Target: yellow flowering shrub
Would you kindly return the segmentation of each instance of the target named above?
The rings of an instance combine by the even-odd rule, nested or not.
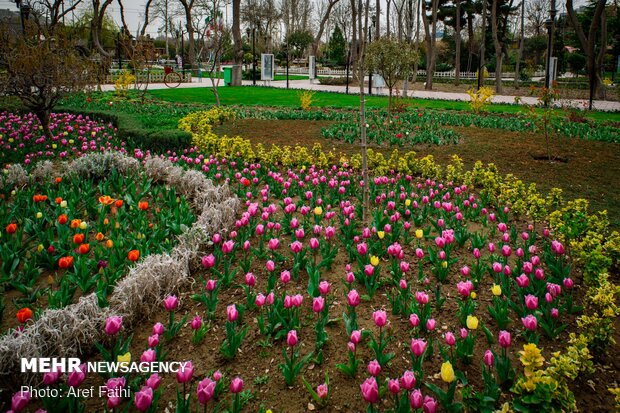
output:
[[[491,87],[484,86],[477,90],[470,89],[466,92],[470,97],[469,105],[471,110],[475,113],[479,113],[484,110],[486,110],[491,103],[492,98],[494,95],[494,91]]]
[[[130,85],[134,83],[136,79],[135,76],[128,71],[121,71],[119,75],[115,78],[114,84],[115,94],[120,97],[127,97]]]

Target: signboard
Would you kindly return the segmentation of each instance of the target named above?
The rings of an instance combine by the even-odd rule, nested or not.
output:
[[[274,81],[274,54],[261,54],[261,80],[266,81]]]
[[[551,57],[550,62],[550,72],[549,70],[550,84],[553,82],[557,79],[557,70],[558,58],[556,57]]]
[[[309,56],[309,79],[312,80],[316,78],[316,60],[315,56]]]

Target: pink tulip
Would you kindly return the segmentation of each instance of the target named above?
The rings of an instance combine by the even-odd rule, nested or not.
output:
[[[435,413],[437,408],[437,403],[435,399],[429,396],[425,396],[423,405],[423,409],[424,413]]]
[[[411,346],[411,350],[416,357],[421,357],[424,352],[426,348],[427,342],[422,339],[412,339]]]
[[[423,396],[420,390],[416,389],[411,393],[409,398],[410,400],[410,404],[413,409],[417,409],[422,408],[423,404]]]
[[[255,304],[257,307],[261,307],[265,304],[266,300],[266,297],[261,293],[260,293],[256,296],[255,300]]]
[[[164,300],[164,306],[167,311],[173,311],[178,307],[179,301],[177,297],[173,295],[169,295],[171,296],[167,296]]]
[[[217,287],[217,280],[213,279],[209,279],[206,283],[206,289],[209,293],[210,292],[214,291]]]
[[[457,289],[460,295],[465,298],[469,297],[474,288],[473,283],[469,280],[465,280],[467,281],[458,282],[457,285]]]
[[[268,241],[268,248],[273,251],[279,248],[280,241],[276,238],[273,238]]]
[[[428,319],[426,323],[426,328],[428,331],[432,331],[434,330],[436,326],[436,322],[435,319],[431,319],[433,318],[429,319]]]
[[[240,393],[243,389],[244,384],[243,380],[239,377],[235,377],[231,382],[229,389],[231,393],[235,394]]]
[[[382,310],[378,310],[373,313],[373,320],[376,326],[380,328],[384,327],[386,325],[387,321],[387,316],[386,312]]]
[[[157,373],[153,373],[146,381],[146,385],[152,389],[155,390],[158,388],[161,382],[161,379]]]
[[[388,390],[393,394],[398,394],[400,391],[400,384],[398,379],[390,379],[388,382]]]
[[[556,308],[552,308],[551,311],[551,317],[555,319],[557,319],[559,316],[559,310]]]
[[[319,247],[319,240],[316,238],[311,238],[309,242],[310,248],[314,250],[318,249]]]
[[[153,399],[153,389],[147,386],[143,386],[141,390],[135,394],[134,400],[134,404],[139,411],[143,412],[149,409],[152,403]]]
[[[368,364],[367,369],[370,374],[375,377],[379,375],[381,371],[381,367],[377,360],[373,360]]]
[[[329,392],[328,388],[326,384],[322,384],[318,386],[316,392],[318,396],[320,399],[324,399],[328,397],[329,393]]]
[[[406,273],[408,272],[410,268],[410,264],[409,263],[405,261],[401,261],[399,265],[400,266],[400,270],[404,273]]]
[[[246,274],[245,275],[245,284],[250,287],[251,287],[255,286],[256,282],[256,278],[254,274],[250,272]]]
[[[524,327],[528,330],[532,331],[536,330],[537,326],[537,318],[533,315],[530,314],[525,317],[521,318]]]
[[[354,289],[353,289],[347,294],[348,305],[352,307],[355,307],[359,305],[361,301],[361,299],[358,292]]]
[[[526,307],[530,310],[535,310],[538,306],[538,298],[533,295],[529,294],[524,297]]]
[[[294,241],[290,246],[291,251],[295,254],[296,254],[300,253],[303,247],[303,245],[301,242],[297,241]]]
[[[415,252],[416,256],[418,259],[422,259],[424,256],[424,251],[420,248],[416,248]]]
[[[481,255],[480,250],[477,248],[476,247],[473,251],[473,254],[476,259],[480,259]]]
[[[466,277],[470,276],[470,268],[467,266],[463,266],[461,269],[461,274]]]
[[[274,261],[270,260],[269,259],[266,263],[266,267],[267,271],[272,272],[275,270],[275,265]]]
[[[456,342],[456,340],[454,334],[451,332],[447,332],[445,335],[445,340],[447,345],[452,346],[454,346]]]
[[[163,325],[159,322],[153,326],[152,333],[154,334],[161,335],[163,334],[165,329]]]
[[[423,292],[417,291],[415,295],[416,301],[420,304],[422,305],[426,305],[429,301],[429,297],[427,293]]]
[[[202,318],[199,316],[195,316],[197,317],[194,317],[190,324],[192,329],[195,330],[197,330],[201,328],[203,324]]]
[[[564,286],[567,290],[571,290],[572,289],[574,284],[572,279],[570,278],[566,278],[563,280],[563,284]]]
[[[522,268],[524,273],[527,274],[531,274],[534,270],[533,263],[528,261],[526,261],[525,263],[524,261]]]
[[[467,338],[469,334],[467,329],[465,328],[461,328],[460,331],[460,335],[461,339],[463,339]]]
[[[292,301],[292,305],[296,307],[300,307],[302,305],[303,299],[303,295],[299,294],[297,294],[293,296],[291,300]]]
[[[365,380],[360,386],[361,391],[363,397],[365,401],[372,404],[377,402],[379,397],[378,385],[374,377],[370,377]]]
[[[403,388],[407,390],[410,390],[414,388],[416,383],[416,379],[414,373],[408,370],[403,373],[403,375],[400,380],[400,383]]]
[[[409,322],[412,327],[418,327],[420,323],[420,320],[418,315],[414,313],[412,313],[409,318]]]
[[[228,240],[222,244],[222,252],[225,254],[229,254],[233,251],[235,243],[231,240]]]
[[[298,342],[297,331],[295,330],[291,330],[288,332],[287,339],[287,345],[290,347],[294,347]]]
[[[111,317],[106,318],[104,331],[108,336],[112,336],[116,334],[121,330],[122,326],[122,317],[118,316],[111,316]]]
[[[215,266],[215,262],[216,262],[215,258],[213,254],[208,254],[210,255],[204,256],[202,257],[201,261],[202,265],[205,269],[209,269]]]
[[[199,382],[197,388],[197,397],[200,404],[205,405],[213,398],[215,392],[216,382],[212,380],[208,377]]]
[[[347,283],[351,284],[354,280],[355,282],[355,277],[353,273],[351,272],[347,272],[346,275],[346,279]]]
[[[357,344],[361,341],[361,333],[359,330],[356,330],[352,331],[350,339],[352,343]]]
[[[319,293],[324,296],[328,294],[330,290],[331,285],[330,284],[328,281],[321,281],[319,284]]]
[[[48,386],[57,382],[61,374],[59,369],[58,371],[54,372],[47,372],[43,374],[43,378],[42,379],[44,384]]]
[[[367,247],[366,243],[359,243],[361,244],[357,244],[357,250],[360,255],[366,255],[367,251],[368,251],[368,247]]]
[[[375,269],[374,265],[368,264],[364,266],[364,273],[367,277],[371,277],[374,273]]]
[[[77,387],[85,380],[86,376],[86,364],[81,364],[78,369],[74,369],[76,370],[70,372],[67,377],[67,384],[71,387]]]
[[[559,256],[564,254],[565,253],[565,249],[563,245],[563,244],[556,240],[554,240],[553,242],[552,240],[551,251],[554,253]]]
[[[234,304],[227,306],[227,318],[229,322],[235,322],[237,319],[239,314],[237,309],[236,308],[235,304]]]
[[[526,274],[521,274],[520,276],[515,279],[517,283],[517,285],[521,288],[526,288],[529,284],[529,279]]]
[[[28,391],[19,391],[12,396],[11,403],[11,409],[15,412],[21,412],[26,407],[32,397]]]
[[[509,332],[504,330],[503,330],[499,332],[499,338],[498,340],[501,347],[506,348],[510,347],[511,343],[511,336]]]
[[[220,234],[218,233],[217,233],[212,236],[212,242],[215,244],[219,244],[221,242],[222,238]]]
[[[484,362],[488,367],[492,367],[494,364],[494,356],[491,350],[487,349],[484,355],[483,360],[484,358]]]
[[[319,296],[320,297],[315,297],[313,300],[313,307],[312,307],[314,312],[319,313],[323,311],[325,303],[323,297]]]
[[[176,374],[176,378],[178,383],[185,383],[189,382],[192,378],[193,372],[193,365],[191,361],[188,361],[184,363],[186,364],[182,364]]]
[[[218,370],[216,370],[213,374],[213,379],[217,382],[219,382],[221,380],[222,376],[221,372]]]
[[[156,357],[156,353],[151,347],[143,352],[140,358],[140,361],[144,363],[152,363],[156,361],[157,355]]]
[[[287,270],[286,270],[282,272],[280,276],[280,279],[282,283],[287,284],[291,279],[291,275],[289,271]]]

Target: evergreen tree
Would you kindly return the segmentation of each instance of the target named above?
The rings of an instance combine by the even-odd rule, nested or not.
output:
[[[345,65],[346,61],[346,42],[344,38],[343,34],[339,26],[336,26],[330,38],[328,45],[329,59],[339,66]]]

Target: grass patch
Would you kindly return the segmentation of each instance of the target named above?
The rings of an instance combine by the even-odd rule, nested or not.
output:
[[[298,90],[289,90],[276,88],[244,86],[240,87],[223,87],[218,90],[222,105],[276,106],[289,107],[299,107]],[[153,96],[169,102],[177,102],[209,104],[215,104],[215,100],[210,88],[202,87],[198,88],[164,89],[149,91]],[[332,92],[315,92],[312,106],[317,107],[350,108],[359,107],[359,96]],[[451,101],[413,98],[402,99],[409,103],[412,108],[469,111],[469,103],[462,101]],[[489,108],[489,112],[495,113],[524,114],[528,113],[528,108],[520,105],[492,104]],[[585,116],[597,121],[607,121],[620,122],[620,113],[596,111],[594,112],[582,112]],[[388,98],[384,96],[366,96],[366,107],[371,108],[386,108],[388,104]]]

